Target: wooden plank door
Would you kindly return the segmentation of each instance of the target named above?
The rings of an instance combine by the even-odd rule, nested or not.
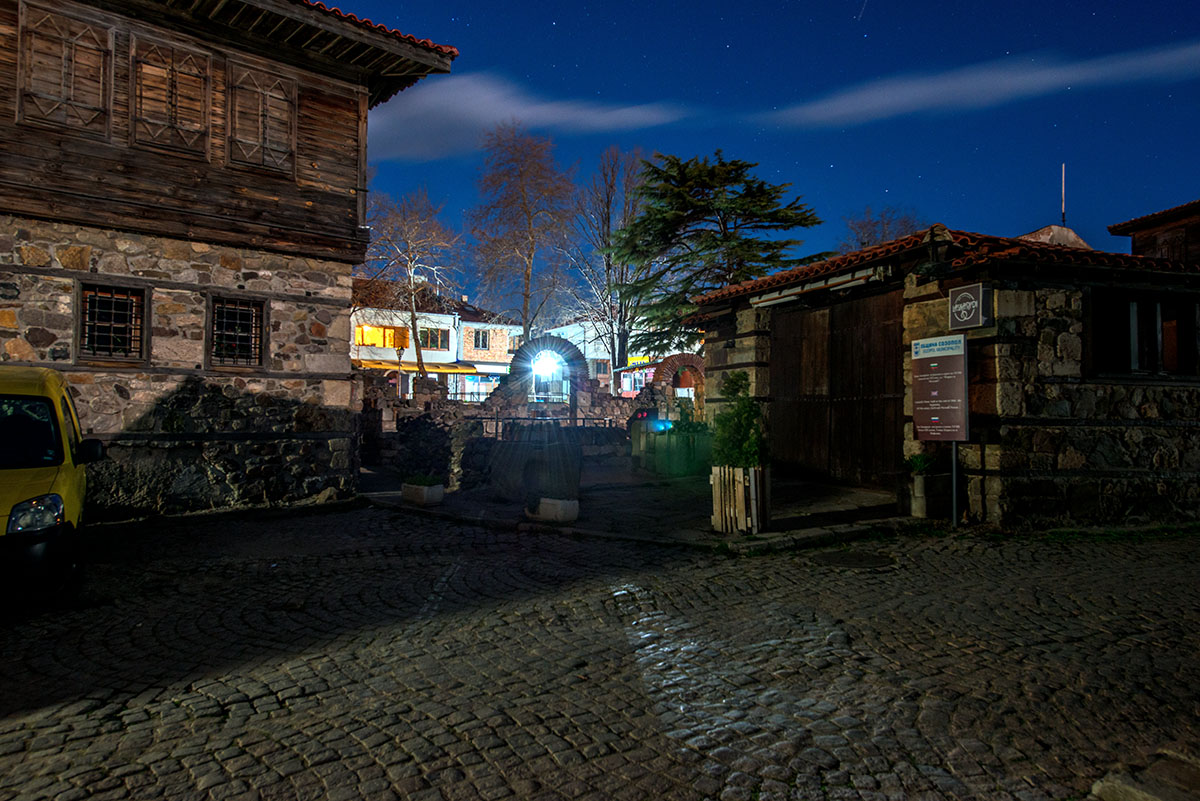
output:
[[[827,474],[830,468],[829,439],[830,418],[829,371],[829,309],[777,311],[773,317],[770,364],[770,452],[774,463],[808,473]]]
[[[892,488],[899,474],[903,425],[902,331],[903,291],[898,291],[859,299],[832,307],[830,326],[830,473],[835,478],[858,484]]]
[[[779,466],[851,483],[892,488],[899,474],[903,430],[902,327],[903,292],[899,291],[857,299],[822,309],[776,311],[772,323],[770,370],[771,394],[770,429],[772,459]]]

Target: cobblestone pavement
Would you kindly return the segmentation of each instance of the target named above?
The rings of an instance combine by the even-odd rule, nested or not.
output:
[[[1197,537],[1131,542],[892,538],[832,549],[739,559],[629,542],[574,539],[459,526],[378,509],[354,509],[308,515],[173,523],[168,531],[111,529],[102,534],[81,602],[66,609],[11,616],[0,627],[0,798],[177,799],[1008,799],[1081,798],[1115,760],[1135,760],[1157,745],[1200,735]]]

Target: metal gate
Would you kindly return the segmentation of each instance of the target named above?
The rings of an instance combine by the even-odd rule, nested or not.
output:
[[[772,459],[778,465],[857,484],[892,488],[899,476],[903,425],[902,330],[903,294],[901,290],[852,300],[819,310],[776,310],[772,320],[770,371],[771,404],[770,419]]]

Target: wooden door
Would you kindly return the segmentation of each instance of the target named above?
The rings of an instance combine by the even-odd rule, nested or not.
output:
[[[898,291],[856,299],[822,309],[777,312],[772,322],[770,435],[773,460],[781,465],[851,483],[891,488],[899,475],[903,422],[902,327],[903,292]]]

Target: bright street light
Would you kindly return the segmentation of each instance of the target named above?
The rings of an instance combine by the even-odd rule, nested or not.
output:
[[[558,355],[551,351],[542,351],[536,355],[532,362],[531,367],[534,374],[542,379],[547,378],[554,374],[562,365],[562,360]]]

